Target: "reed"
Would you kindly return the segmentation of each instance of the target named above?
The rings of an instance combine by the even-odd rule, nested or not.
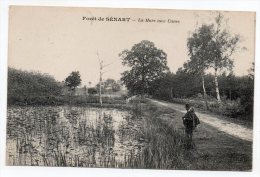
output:
[[[166,122],[159,118],[160,110],[148,103],[134,102],[129,105],[127,111],[121,111],[117,109],[109,108],[102,109],[98,108],[80,107],[55,107],[51,106],[35,107],[11,107],[8,111],[8,127],[7,131],[8,137],[8,147],[16,146],[16,150],[8,149],[10,156],[7,162],[10,165],[60,166],[85,167],[142,168],[171,169],[180,169],[184,168],[183,155],[183,139],[176,131],[168,126]]]

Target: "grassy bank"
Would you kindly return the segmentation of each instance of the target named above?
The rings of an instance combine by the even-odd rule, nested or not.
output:
[[[203,124],[199,126],[198,130],[196,130],[194,140],[196,148],[191,150],[187,149],[185,145],[184,131],[181,119],[183,114],[172,109],[161,106],[155,105],[149,102],[147,102],[138,107],[142,110],[142,116],[144,124],[142,134],[144,138],[148,143],[148,145],[138,157],[130,157],[126,160],[132,168],[146,168],[188,170],[250,170],[252,167],[252,143],[243,141],[229,136],[222,132],[220,132],[209,125]],[[241,146],[241,150],[236,148]]]
[[[185,144],[183,137],[172,127],[168,126],[167,122],[166,122],[159,118],[160,115],[172,112],[172,110],[160,109],[153,105],[148,102],[139,105],[139,107],[142,111],[142,115],[144,124],[144,128],[142,134],[144,138],[148,143],[147,147],[142,151],[142,153],[135,157],[131,156],[126,159],[127,162],[131,168],[159,169],[185,169],[187,165],[183,159],[185,152],[184,144]]]

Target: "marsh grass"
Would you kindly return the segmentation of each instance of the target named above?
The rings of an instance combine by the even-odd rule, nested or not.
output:
[[[10,165],[64,166],[85,167],[115,167],[122,166],[124,154],[136,154],[141,150],[142,142],[138,142],[138,132],[140,131],[141,125],[140,119],[135,120],[132,115],[125,111],[121,111],[109,108],[108,109],[77,107],[13,107],[8,109],[7,150],[7,164]],[[122,153],[117,156],[119,150]]]
[[[148,142],[148,144],[141,153],[137,156],[127,156],[126,160],[128,164],[128,167],[133,168],[158,169],[185,169],[187,168],[186,164],[184,160],[184,155],[185,157],[187,151],[184,147],[185,141],[182,136],[178,133],[171,127],[170,127],[166,121],[160,119],[160,115],[167,113],[172,113],[172,110],[163,110],[149,103],[139,104],[139,109],[142,109],[142,114],[144,126],[143,130],[142,135],[144,139],[143,140]]]
[[[143,103],[138,101],[130,104],[119,121],[115,121],[116,116],[121,113],[112,113],[103,109],[98,108],[78,107],[12,107],[8,109],[7,142],[7,165],[53,166],[92,167],[131,168],[160,169],[182,169],[186,168],[184,157],[186,152],[184,146],[184,138],[179,134],[163,120],[159,118],[160,115],[173,111],[159,109],[148,102]],[[117,112],[116,108],[111,110]],[[88,109],[94,109],[89,112]]]

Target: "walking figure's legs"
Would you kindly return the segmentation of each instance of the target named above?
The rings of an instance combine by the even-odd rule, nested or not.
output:
[[[191,129],[186,128],[186,132],[185,130],[186,134],[186,144],[188,149],[192,148],[193,147],[192,143],[193,144],[192,140],[193,132]]]

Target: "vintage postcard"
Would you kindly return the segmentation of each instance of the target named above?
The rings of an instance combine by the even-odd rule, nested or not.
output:
[[[254,93],[255,27],[255,12],[176,10],[105,8],[22,6],[9,6],[8,65],[8,96],[6,146],[6,166],[36,166],[147,169],[191,170],[252,171],[253,115]]]

